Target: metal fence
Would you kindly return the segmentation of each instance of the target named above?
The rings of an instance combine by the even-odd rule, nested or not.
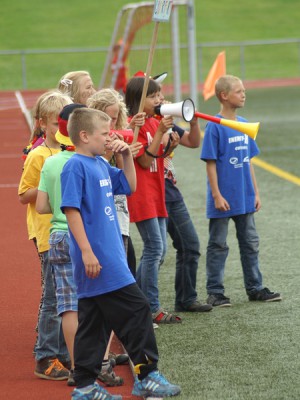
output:
[[[227,70],[234,74],[239,76],[244,80],[277,78],[300,77],[300,38],[293,38],[291,39],[263,40],[236,42],[228,42],[196,43],[196,57],[198,81],[203,82],[210,67],[215,58],[217,53],[222,50],[226,50],[227,62]],[[74,56],[79,57],[82,61],[82,56],[91,57],[92,68],[90,68],[93,77],[95,72],[100,76],[100,65],[103,65],[109,47],[95,47],[93,48],[76,48],[21,50],[4,50],[0,51],[0,86],[5,89],[9,89],[5,83],[7,80],[7,76],[12,69],[17,70],[18,80],[17,84],[10,82],[11,87],[15,86],[21,89],[32,89],[32,75],[37,74],[38,68],[33,58],[37,56],[42,57],[49,57],[53,63],[53,69],[62,61],[68,71],[68,58]],[[134,59],[135,52],[149,51],[149,48],[141,46],[132,46],[130,58]],[[170,48],[170,44],[160,44],[158,48]],[[181,43],[180,48],[184,51],[188,46]],[[74,65],[71,61],[69,65]],[[44,87],[49,87],[46,83]]]

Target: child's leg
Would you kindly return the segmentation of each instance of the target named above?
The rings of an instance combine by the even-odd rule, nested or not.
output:
[[[157,369],[158,355],[158,351],[153,328],[152,317],[148,302],[136,283],[119,290],[95,297],[95,299],[105,318],[117,336],[121,341],[126,349],[134,365],[141,366],[141,373],[145,376],[151,371]]]
[[[65,340],[68,350],[70,358],[71,364],[71,369],[74,369],[74,340],[78,325],[78,313],[75,311],[67,311],[62,314],[62,327]]]
[[[229,218],[214,218],[209,220],[209,239],[207,248],[206,269],[207,281],[206,286],[208,294],[224,294],[224,288],[223,284],[224,278],[224,272],[226,259],[228,255],[229,249],[226,241],[228,232],[228,228]]]
[[[137,281],[139,286],[146,297],[150,305],[151,311],[153,313],[157,312],[160,308],[158,288],[158,270],[163,257],[164,249],[158,217],[136,223],[137,229],[138,229],[144,244],[143,252],[137,272]]]
[[[236,227],[237,237],[239,244],[241,262],[243,270],[244,281],[245,287],[247,294],[261,290],[263,288],[262,281],[262,275],[259,268],[259,262],[258,258],[259,250],[259,239],[258,235],[256,231],[255,222],[253,213],[248,213],[250,214],[246,214],[233,217],[234,222]]]
[[[86,386],[94,384],[100,371],[103,358],[105,353],[107,341],[106,338],[106,328],[103,313],[96,300],[101,296],[88,298],[79,299],[78,304],[78,329],[75,336],[74,347],[75,370],[74,377],[78,388],[82,388]]]

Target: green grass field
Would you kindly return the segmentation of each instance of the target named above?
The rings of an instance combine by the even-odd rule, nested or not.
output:
[[[272,289],[281,291],[284,301],[272,304],[258,304],[248,302],[244,289],[235,232],[231,224],[228,240],[230,250],[225,275],[226,294],[230,297],[233,305],[230,309],[215,309],[206,315],[182,314],[185,322],[177,326],[161,326],[156,332],[160,353],[160,368],[167,377],[182,386],[181,400],[300,400],[299,358],[300,328],[299,294],[300,224],[300,186],[257,166],[256,173],[262,200],[262,209],[255,218],[260,239],[260,262],[265,284]],[[125,1],[90,0],[85,6],[78,0],[70,2],[54,0],[47,3],[34,0],[27,2],[2,0],[0,17],[1,41],[0,50],[108,46],[117,13]],[[201,42],[234,41],[298,37],[300,8],[297,0],[254,0],[250,2],[238,2],[231,0],[220,2],[196,0],[197,40]],[[253,122],[258,121],[262,124],[256,140],[261,151],[260,160],[300,178],[300,149],[299,132],[300,122],[299,103],[300,87],[248,90],[245,109],[239,113]],[[206,179],[204,163],[199,160],[200,149],[178,148],[174,160],[179,184],[201,240],[201,256],[198,275],[198,293],[201,300],[205,300],[205,256],[208,233],[208,222],[205,216]],[[31,60],[30,88],[53,87],[63,72],[72,69],[89,69],[96,83],[101,74],[101,61],[91,56],[62,55],[53,60],[53,56],[33,56]],[[253,79],[260,78],[264,67],[269,78],[278,67],[282,76],[299,76],[299,69],[290,61],[294,48],[286,51],[280,50],[270,55],[261,50],[250,57]],[[174,289],[175,255],[170,241],[169,250],[159,274],[160,299],[163,306],[171,312],[174,307]],[[0,89],[20,89],[20,62],[12,62],[2,56],[0,60]],[[200,98],[201,113],[215,114],[219,107],[215,98],[205,102]],[[134,225],[131,229],[137,256],[141,253],[141,241]],[[234,61],[239,57],[232,55],[229,72],[236,73]],[[210,67],[215,54],[207,55],[206,70]],[[200,120],[202,130],[205,126],[205,121]]]
[[[0,18],[0,33],[1,39],[0,50],[44,50],[74,48],[92,48],[109,46],[113,29],[119,10],[129,2],[125,0],[90,0],[85,5],[79,0],[73,0],[71,4],[65,0],[53,0],[49,3],[38,0],[30,0],[30,2],[2,0]],[[229,0],[219,2],[195,0],[196,43],[283,39],[299,37],[300,8],[297,0],[258,0],[238,2]],[[58,79],[68,70],[86,69],[90,71],[96,85],[99,83],[106,56],[105,51],[96,53],[48,54],[35,54],[26,56],[27,88],[48,88],[56,86]],[[247,47],[245,51],[245,79],[261,79],[299,76],[299,45],[295,44]],[[0,89],[22,89],[22,60],[20,55],[0,55]],[[237,47],[221,46],[216,48],[205,47],[202,52],[202,64],[199,68],[199,78],[203,81],[218,52],[226,48],[227,66],[229,72],[236,75],[241,75],[240,62],[241,55]],[[130,69],[132,74],[138,70],[146,68],[148,51],[143,51],[130,60]],[[153,70],[164,68],[164,58],[171,59],[170,53],[156,51]],[[150,44],[153,28],[151,24],[142,31],[143,43]],[[164,32],[169,24],[161,24],[159,31],[158,42],[165,42]],[[188,81],[188,63],[182,63],[182,81]],[[180,14],[180,31],[184,30],[186,25],[185,14],[183,10]],[[187,59],[186,51],[182,50],[181,59]],[[182,37],[182,44],[186,43],[186,38]]]
[[[233,222],[230,226],[228,241],[230,251],[226,266],[225,279],[226,294],[230,297],[233,305],[230,309],[214,309],[211,313],[195,315],[183,314],[184,323],[177,326],[161,326],[157,331],[161,360],[161,368],[169,378],[182,385],[183,394],[179,398],[186,400],[271,400],[295,400],[300,398],[299,368],[300,314],[298,305],[300,274],[299,266],[300,252],[299,212],[300,206],[299,186],[257,167],[255,168],[262,201],[262,209],[256,216],[257,229],[260,236],[260,262],[265,285],[281,292],[284,300],[278,303],[262,304],[250,303],[245,293],[237,243]],[[299,127],[300,119],[296,98],[300,88],[272,88],[248,91],[245,109],[239,112],[251,121],[261,121],[261,127],[256,139],[261,151],[260,159],[299,177],[300,161]],[[184,196],[201,241],[201,255],[198,274],[198,294],[202,301],[206,300],[205,283],[205,257],[208,234],[208,222],[205,215],[206,179],[204,163],[199,160],[200,149],[194,150],[179,147],[174,158],[179,186]],[[165,262],[161,267],[159,279],[161,304],[168,310],[174,310],[174,298],[175,253],[171,241]],[[213,113],[219,109],[214,99],[205,103],[205,112]],[[139,256],[141,250],[139,235],[132,225],[132,237]],[[205,120],[200,125],[205,127]]]

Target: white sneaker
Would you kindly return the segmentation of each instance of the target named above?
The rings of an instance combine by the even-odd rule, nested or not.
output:
[[[159,326],[157,326],[159,325],[153,322],[153,329],[158,329]]]

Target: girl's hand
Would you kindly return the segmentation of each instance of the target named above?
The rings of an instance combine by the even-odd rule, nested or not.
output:
[[[159,127],[162,133],[166,133],[168,130],[174,126],[173,121],[173,117],[171,116],[164,116],[160,122]]]
[[[129,147],[133,157],[137,157],[136,156],[139,152],[142,147],[143,147],[142,143],[138,142],[136,142],[131,144],[130,143]]]
[[[134,115],[130,122],[129,127],[134,130],[136,126],[140,127],[144,125],[145,124],[145,120],[146,114],[145,112],[140,112],[142,113],[136,113],[138,114]]]

